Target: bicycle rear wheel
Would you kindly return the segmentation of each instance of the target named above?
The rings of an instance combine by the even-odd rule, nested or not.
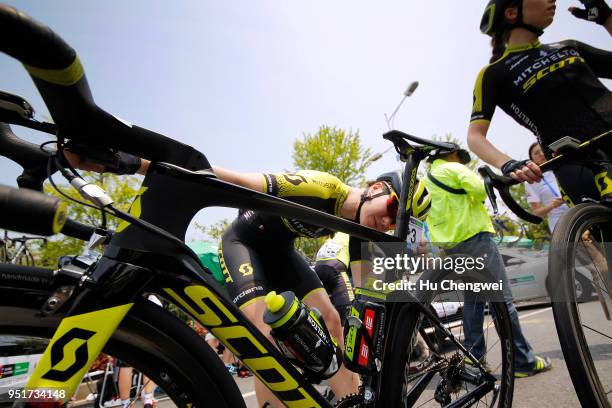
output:
[[[438,407],[461,401],[466,401],[488,386],[488,391],[473,400],[472,404],[507,408],[511,407],[514,381],[513,370],[512,334],[510,319],[505,303],[491,302],[490,307],[493,311],[494,319],[490,315],[484,322],[482,337],[486,344],[486,351],[479,361],[486,364],[495,380],[494,384],[485,384],[486,376],[481,370],[467,363],[465,354],[453,342],[447,342],[435,350],[429,350],[428,358],[415,361],[412,348],[415,343],[413,338],[422,322],[421,314],[415,305],[409,303],[402,306],[393,322],[391,333],[395,336],[387,341],[385,356],[390,356],[383,365],[381,392],[382,406],[395,407]],[[463,302],[459,302],[460,294],[440,291],[428,299],[437,310],[438,315],[443,319],[457,340],[462,343],[464,334],[461,323],[452,325],[452,321],[461,322]],[[449,315],[441,316],[445,308],[453,310],[454,319]]]
[[[610,269],[612,254],[612,208],[600,204],[584,203],[571,208],[561,219],[556,226],[551,242],[551,251],[549,255],[549,274],[552,286],[552,306],[559,339],[573,384],[582,406],[589,407],[612,407],[612,322],[609,315],[612,310],[611,290],[612,286],[612,273]],[[595,293],[584,293],[586,287]]]
[[[143,373],[157,384],[168,396],[177,407],[244,407],[244,401],[236,384],[221,361],[203,339],[181,321],[160,307],[143,299],[135,304],[102,351],[119,359]],[[50,339],[63,316],[40,318],[40,307],[33,302],[27,306],[14,306],[0,305],[0,313],[3,317],[0,321],[0,357],[7,357],[7,350],[3,350],[2,344],[6,344],[8,339],[20,336],[21,347],[9,351],[12,355],[27,354],[25,349],[35,341]],[[0,389],[0,406],[2,402],[2,394],[9,391]]]

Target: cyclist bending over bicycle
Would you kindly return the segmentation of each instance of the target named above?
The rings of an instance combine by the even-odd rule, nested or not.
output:
[[[332,304],[321,282],[308,263],[294,248],[294,239],[300,236],[315,237],[329,235],[332,231],[303,223],[297,220],[247,210],[240,212],[238,217],[224,234],[220,247],[220,257],[230,297],[257,328],[270,338],[270,327],[262,321],[266,306],[264,298],[267,292],[291,290],[307,305],[319,310],[332,336],[337,339],[343,339],[342,328],[339,315]],[[306,170],[290,173],[265,174],[257,173],[241,173],[214,166],[213,170],[219,179],[296,202],[361,224],[379,231],[387,231],[393,228],[399,205],[399,196],[391,182],[384,180],[378,181],[365,188],[352,188],[328,173]],[[343,366],[334,376],[327,380],[338,398],[357,392],[359,384],[359,376]],[[270,403],[274,406],[281,406],[280,401],[256,378],[255,389],[260,406]],[[351,237],[349,245],[350,258],[356,268],[362,256],[362,241]],[[77,155],[68,153],[67,158],[73,166],[86,170],[105,171],[102,166],[82,161]],[[149,164],[147,160],[141,159],[132,166],[145,175]]]
[[[325,242],[318,251],[314,268],[339,315],[342,323],[349,316],[352,302],[354,298],[353,290],[351,264],[355,264],[351,258],[351,253],[349,249],[350,235],[339,232]],[[431,207],[431,196],[422,181],[418,181],[414,191],[412,203],[412,216],[420,220],[425,220]],[[380,181],[385,181],[390,184],[394,192],[401,191],[401,172],[396,171],[386,173],[380,176],[374,181],[370,185]]]
[[[263,322],[263,314],[266,307],[264,296],[272,290],[291,290],[309,306],[317,308],[321,313],[333,337],[337,339],[343,339],[341,320],[320,280],[308,263],[294,248],[294,239],[300,236],[317,237],[331,234],[329,230],[304,224],[299,221],[252,211],[242,211],[224,235],[220,249],[230,296],[252,322],[269,337],[270,328]],[[263,174],[246,174],[213,167],[217,176],[226,181],[293,201],[361,224],[380,231],[388,231],[393,227],[399,204],[398,194],[390,182],[382,177],[367,188],[355,188],[348,186],[332,175],[318,171],[304,170],[293,173]],[[343,366],[339,372],[328,380],[335,394],[339,399],[346,395],[357,391],[359,377]],[[349,242],[349,256],[352,269],[364,258],[361,249],[361,240],[350,237]],[[257,379],[256,387],[259,403],[275,400],[273,395]]]

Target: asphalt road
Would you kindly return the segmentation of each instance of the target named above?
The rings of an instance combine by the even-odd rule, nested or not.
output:
[[[580,407],[573,388],[562,353],[554,324],[551,305],[544,305],[534,308],[523,309],[519,311],[522,328],[528,340],[538,355],[549,357],[553,363],[552,370],[535,376],[521,379],[516,379],[515,383],[514,402],[513,406],[521,408],[526,407],[535,407],[539,408]],[[249,408],[257,408],[252,378],[245,379],[235,378]],[[600,356],[602,361],[606,364],[610,364],[610,371],[612,374],[612,352],[608,341],[608,346],[604,355]],[[585,306],[592,312],[590,316],[600,316],[603,320],[603,313],[594,301]],[[163,408],[174,406],[166,401],[160,401],[158,407]]]

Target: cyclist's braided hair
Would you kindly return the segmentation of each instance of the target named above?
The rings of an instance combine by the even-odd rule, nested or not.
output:
[[[509,22],[505,21],[500,23],[500,27],[493,37],[491,41],[492,51],[492,55],[490,61],[492,63],[499,59],[504,53],[506,49],[506,45],[509,39],[511,29],[509,26]],[[505,6],[504,10],[511,7],[519,7],[520,5],[518,0],[513,0],[508,2]],[[505,18],[502,14],[501,18]]]
[[[504,53],[506,49],[506,44],[507,38],[509,33],[507,31],[503,31],[495,34],[491,41],[492,51],[492,55],[489,62],[492,63],[499,59]],[[503,38],[506,37],[506,40]]]

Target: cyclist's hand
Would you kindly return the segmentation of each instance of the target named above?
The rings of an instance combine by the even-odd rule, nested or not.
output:
[[[589,21],[593,21],[598,24],[603,25],[605,24],[608,18],[612,13],[612,11],[608,5],[607,5],[605,0],[580,0],[580,2],[586,7],[583,9],[575,7],[569,7],[569,11],[577,18]]]
[[[556,198],[554,198],[550,205],[553,209],[558,207],[564,204],[564,200],[562,198],[558,197]]]
[[[63,152],[65,158],[72,167],[82,170],[86,171],[90,171],[100,173],[104,172],[105,167],[103,165],[84,161],[78,154],[71,152],[65,149]]]
[[[68,150],[64,150],[63,152],[66,159],[71,166],[78,169],[100,173],[106,172],[110,172],[121,175],[124,174],[140,174],[145,175],[149,167],[150,161],[135,156],[120,152],[118,155],[118,160],[111,166],[106,166],[102,164],[88,161],[78,154]]]
[[[542,173],[540,167],[532,161],[528,160],[518,161],[514,160],[510,160],[503,164],[501,168],[503,175],[509,176],[518,181],[532,183],[541,181],[542,177]]]

